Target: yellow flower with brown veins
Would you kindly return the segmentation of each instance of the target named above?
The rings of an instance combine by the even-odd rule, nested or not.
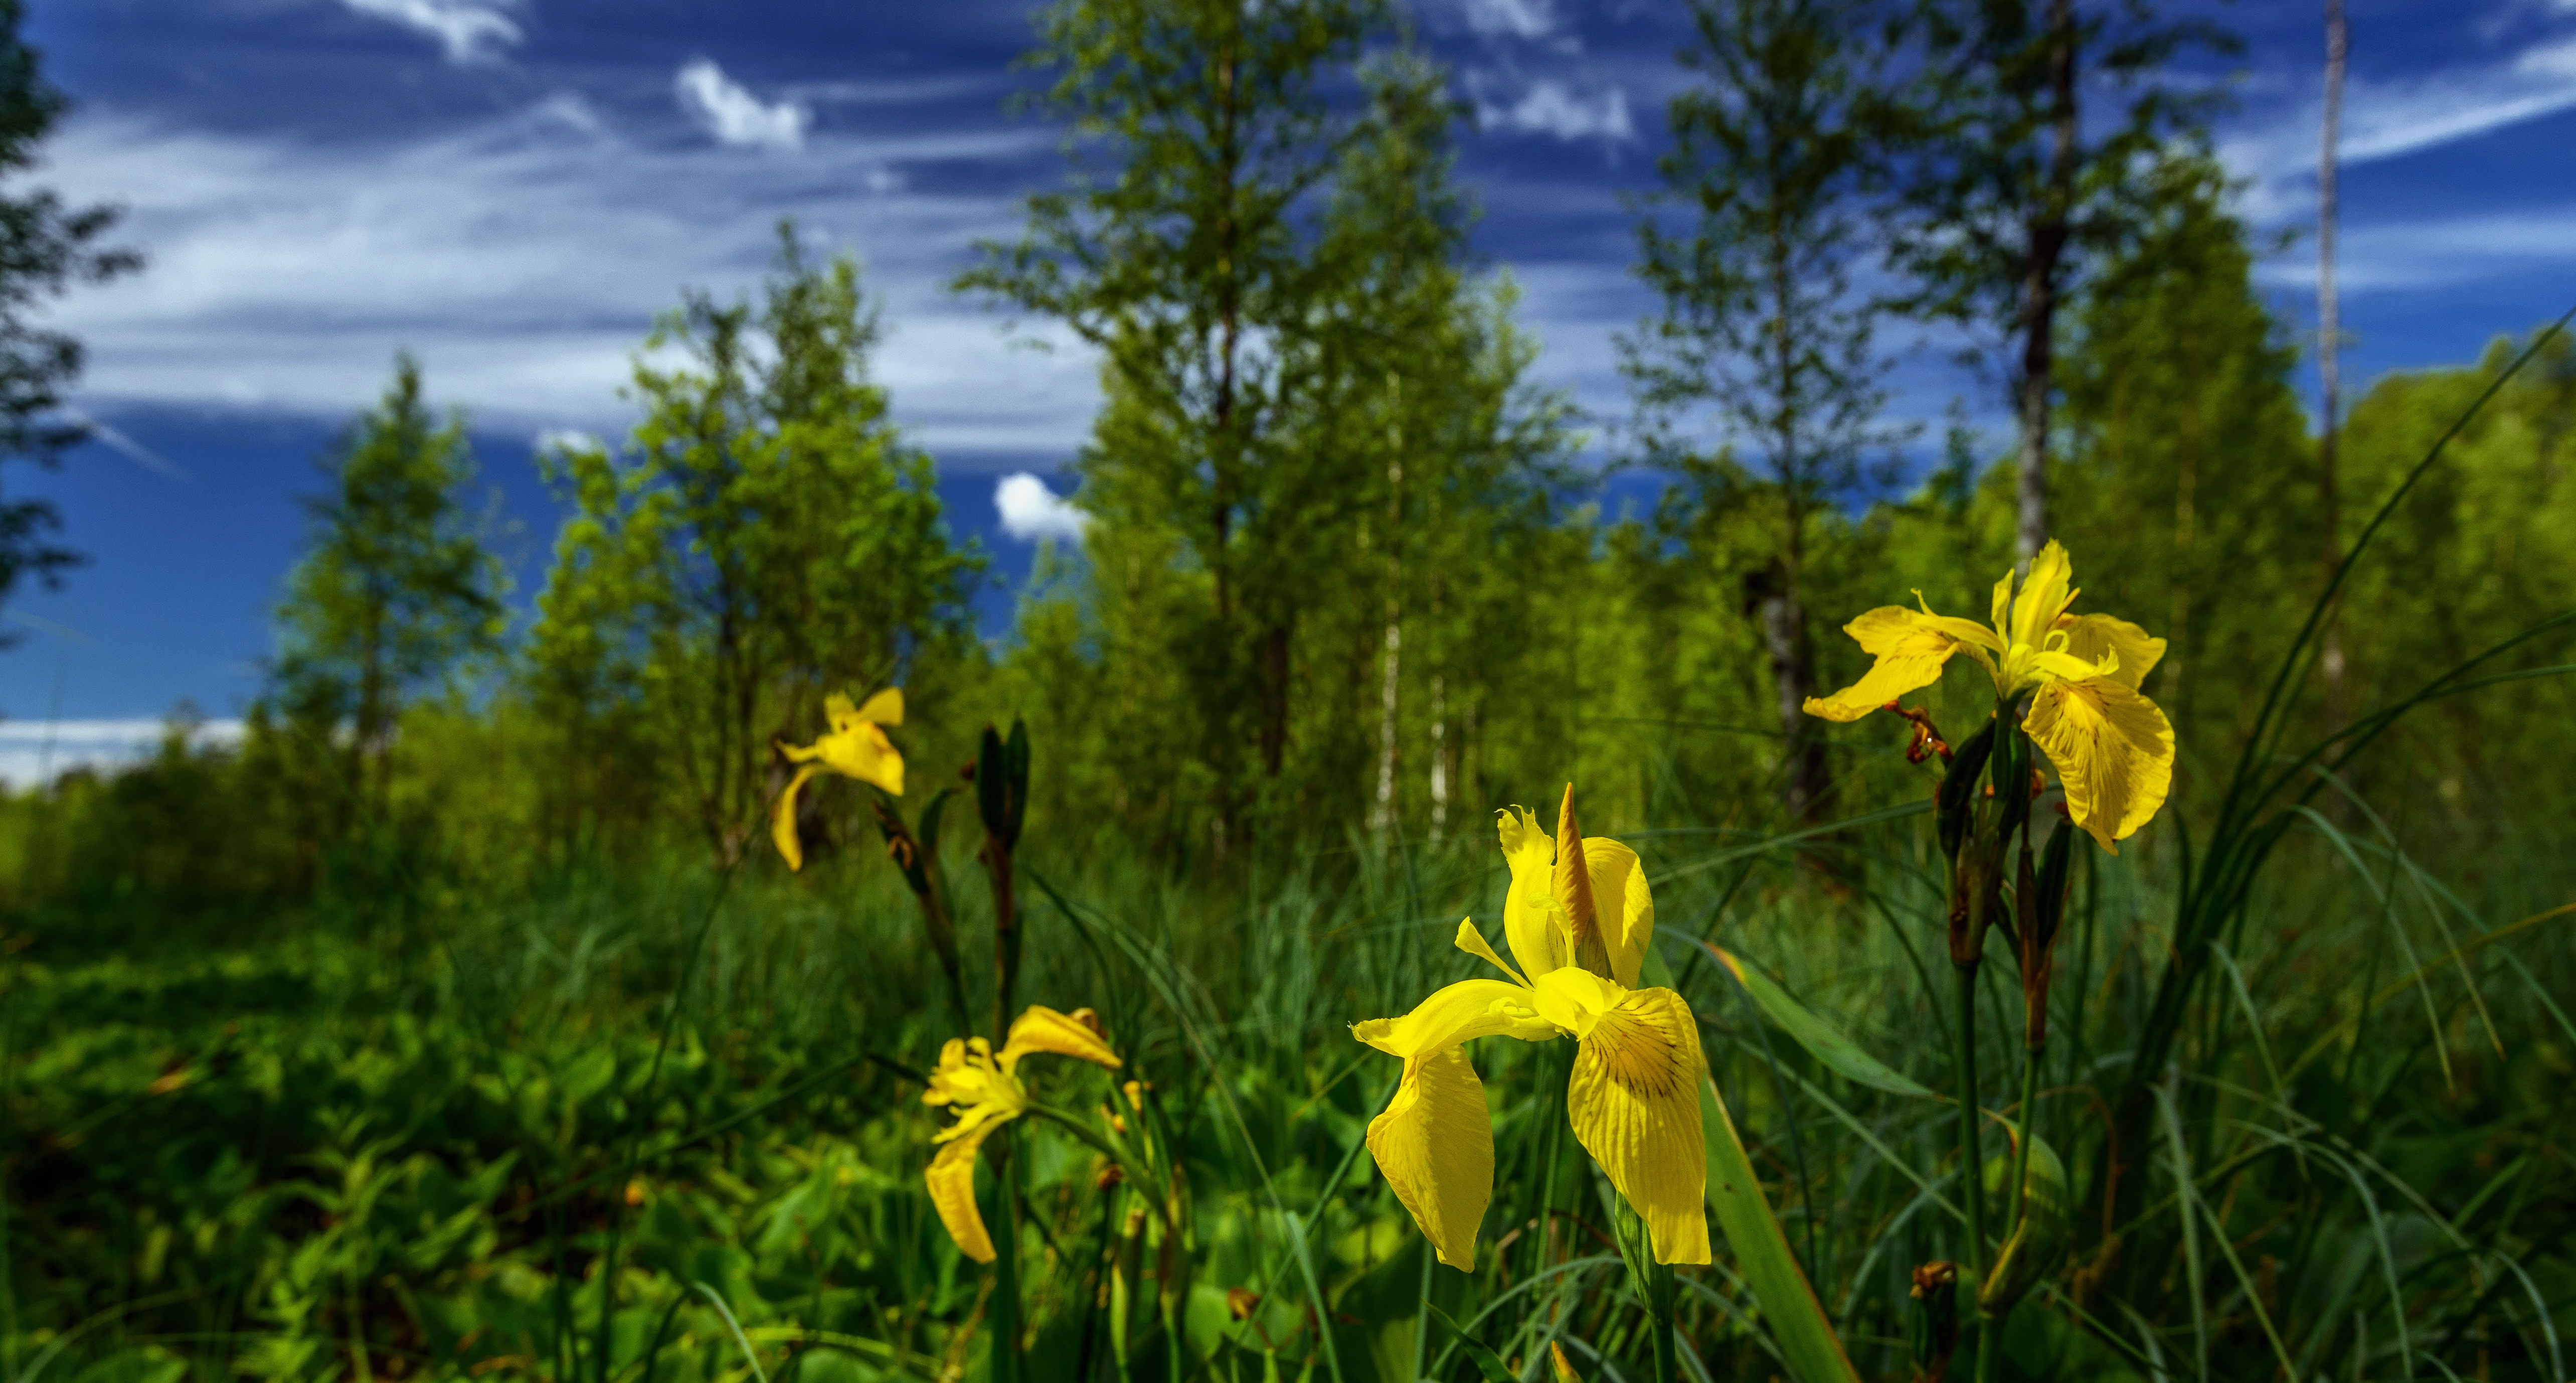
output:
[[[807,747],[778,743],[781,754],[800,766],[773,807],[773,842],[792,870],[801,869],[802,852],[795,825],[795,809],[799,794],[810,778],[826,770],[871,783],[898,797],[904,791],[904,762],[881,727],[902,724],[905,702],[901,688],[888,688],[873,695],[862,705],[854,705],[848,695],[833,693],[825,704],[830,731]]]
[[[1876,662],[1853,686],[1804,702],[1807,713],[1838,722],[1854,721],[1938,680],[1950,657],[1964,651],[1987,671],[2003,704],[2031,694],[2022,727],[2057,768],[2072,820],[2109,851],[2152,819],[2168,796],[2176,748],[2171,722],[2138,688],[2168,646],[2133,623],[2103,613],[2072,614],[2071,562],[2061,544],[2050,541],[2017,587],[2010,571],[1995,584],[1990,625],[1933,613],[1917,591],[1918,609],[1890,605],[1865,612],[1844,629]]]
[[[1580,837],[1569,785],[1553,842],[1525,808],[1498,813],[1499,837],[1513,874],[1505,905],[1505,935],[1520,968],[1504,963],[1469,918],[1460,924],[1454,944],[1499,969],[1507,979],[1469,979],[1440,989],[1403,1017],[1354,1023],[1356,1038],[1405,1061],[1397,1093],[1368,1129],[1367,1144],[1378,1166],[1445,1264],[1469,1271],[1493,1176],[1492,1128],[1482,1085],[1465,1053],[1464,1043],[1492,1035],[1537,1042],[1572,1036],[1579,1045],[1566,1103],[1572,1131],[1647,1225],[1658,1263],[1703,1265],[1712,1261],[1704,1205],[1706,1168],[1697,1083],[1706,1078],[1695,1020],[1682,996],[1667,988],[1639,988],[1639,971],[1652,937],[1654,907],[1636,852],[1615,840]]]
[[[927,1188],[940,1219],[962,1252],[979,1263],[992,1263],[997,1253],[976,1204],[972,1174],[981,1144],[1000,1126],[1030,1110],[1030,1096],[1016,1073],[1021,1058],[1039,1052],[1079,1058],[1114,1070],[1124,1064],[1107,1043],[1093,1009],[1081,1008],[1070,1014],[1033,1004],[1013,1024],[999,1054],[984,1037],[948,1040],[924,1093],[924,1104],[951,1107],[957,1119],[934,1137],[940,1148],[926,1171]]]

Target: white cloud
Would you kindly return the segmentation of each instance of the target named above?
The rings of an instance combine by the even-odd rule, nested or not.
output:
[[[553,452],[582,453],[600,451],[605,444],[600,437],[589,431],[577,428],[548,427],[539,429],[532,439],[531,451],[538,454]]]
[[[1518,100],[1507,106],[1480,105],[1479,115],[1486,124],[1526,132],[1547,134],[1566,141],[1593,138],[1616,142],[1631,139],[1634,133],[1624,90],[1613,86],[1590,98],[1576,96],[1566,84],[1552,79],[1543,79],[1533,83]]]
[[[274,410],[339,419],[380,395],[397,348],[419,355],[435,398],[467,406],[480,424],[531,436],[551,426],[622,436],[634,414],[617,396],[653,316],[693,285],[727,296],[756,286],[772,252],[775,218],[794,214],[810,243],[855,251],[883,304],[888,340],[874,363],[903,427],[944,459],[950,451],[1062,456],[1080,441],[1098,397],[1095,357],[1066,339],[1049,353],[1011,349],[998,316],[945,290],[979,238],[1009,238],[1019,221],[1011,194],[866,190],[870,175],[916,161],[1016,167],[1053,147],[1055,132],[1033,125],[813,135],[800,159],[747,159],[714,144],[639,143],[565,119],[561,98],[436,137],[389,141],[310,140],[177,129],[90,106],[65,124],[46,175],[73,202],[114,201],[129,208],[119,236],[150,254],[148,271],[72,295],[54,311],[90,347],[80,404],[96,416],[133,404]]]
[[[110,772],[155,754],[172,725],[160,719],[127,719],[0,722],[0,782],[16,790],[32,786],[78,767]],[[200,746],[237,744],[245,731],[239,719],[198,721],[190,730],[191,742]]]
[[[451,62],[465,64],[497,57],[497,50],[518,43],[524,37],[521,28],[505,11],[516,8],[515,0],[343,0],[351,11],[402,25],[437,39]]]
[[[2347,89],[2339,158],[2347,166],[2404,156],[2576,108],[2576,38],[2561,38],[2534,45],[2499,63],[2424,73],[2400,81],[2354,82]],[[2302,214],[2313,201],[2309,189],[2319,152],[2322,100],[2312,92],[2307,98],[2239,128],[2220,141],[2222,157],[2233,172],[2256,179],[2253,206],[2257,216]]]
[[[2348,227],[2338,237],[2338,288],[2347,293],[2428,289],[2528,274],[2538,266],[2576,266],[2576,205],[2488,215]],[[2268,286],[2313,290],[2316,281],[2312,246],[2262,264],[2257,277]]]
[[[994,500],[1003,530],[1009,536],[1027,541],[1050,538],[1079,542],[1090,517],[1051,489],[1039,476],[1023,472],[1004,477],[995,488]]]
[[[728,145],[793,149],[801,146],[810,120],[809,108],[791,99],[767,104],[727,76],[713,60],[698,58],[681,67],[674,81],[680,106],[718,141]]]
[[[1551,0],[1465,0],[1465,13],[1470,28],[1481,35],[1509,35],[1526,39],[1542,38],[1553,29],[1555,21]]]

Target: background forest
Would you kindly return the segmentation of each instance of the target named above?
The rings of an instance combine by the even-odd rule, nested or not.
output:
[[[2170,805],[2115,856],[2079,843],[2037,1105],[2011,1104],[2012,1027],[1988,1022],[1988,1099],[2064,1156],[2064,1252],[1994,1328],[1992,1378],[2563,1379],[2575,1304],[2570,898],[2576,709],[2563,678],[2576,572],[2576,347],[2538,322],[2502,322],[2487,358],[2371,382],[2319,432],[2302,396],[2316,353],[2274,317],[2206,129],[2227,36],[2135,6],[2044,0],[1700,0],[1669,152],[1636,189],[1635,267],[1665,305],[1620,340],[1633,410],[1589,417],[1537,381],[1511,271],[1476,254],[1477,194],[1452,172],[1464,113],[1396,10],[1364,0],[1057,0],[1030,49],[1069,169],[953,287],[1093,353],[1103,403],[1069,472],[1083,536],[1043,552],[1004,632],[976,627],[988,556],[943,521],[932,457],[892,423],[864,266],[782,223],[770,278],[742,300],[685,288],[633,357],[631,434],[540,457],[563,514],[541,586],[513,591],[458,402],[407,359],[318,467],[305,555],[278,587],[276,653],[242,741],[60,776],[0,805],[0,1378],[1085,1378],[1649,1378],[1650,1290],[1624,1276],[1603,1187],[1540,1134],[1565,1070],[1542,1053],[1486,1053],[1501,1168],[1479,1273],[1438,1268],[1360,1147],[1396,1076],[1344,1033],[1466,971],[1445,947],[1458,916],[1500,917],[1494,812],[1580,790],[1586,828],[1636,845],[1654,885],[1663,951],[1787,1245],[1859,1378],[1940,1376],[1915,1266],[1961,1259],[1951,991],[1935,979],[1945,891],[1926,816],[1936,778],[1892,716],[1836,728],[1799,709],[1869,665],[1839,626],[1890,603],[1982,617],[1993,581],[2055,538],[2073,554],[2085,609],[2117,611],[2170,642],[2147,684],[2180,745]],[[1154,1100],[1181,1218],[1157,1222],[1072,1138],[1027,1137],[1000,1280],[959,1254],[930,1214],[923,1071],[983,1010],[942,996],[941,971],[1063,1009],[1092,1004]],[[1681,1287],[1682,1377],[1820,1379],[1758,1272],[1724,1248]],[[902,796],[827,774],[773,816],[827,703],[901,687]],[[1937,430],[1897,415],[1892,371],[1952,352],[1980,384]],[[1956,740],[1986,704],[1957,674],[1919,699]],[[1025,800],[995,817],[996,730],[1026,740]],[[7,579],[49,571],[21,522]],[[1998,1015],[2021,971],[1986,962]]]

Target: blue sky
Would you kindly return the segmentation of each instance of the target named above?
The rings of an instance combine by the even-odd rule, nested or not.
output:
[[[539,577],[554,515],[531,466],[531,443],[550,428],[616,436],[632,416],[617,390],[649,318],[688,284],[732,293],[757,281],[778,216],[794,214],[812,241],[862,256],[890,331],[877,365],[903,424],[940,458],[953,520],[1017,573],[1031,544],[998,528],[995,485],[1012,472],[1052,473],[1080,442],[1095,392],[1081,353],[1014,346],[1004,319],[942,291],[976,238],[1010,234],[1021,194],[1058,176],[1055,132],[1005,111],[1031,7],[1025,0],[946,0],[33,0],[28,32],[77,103],[36,181],[130,208],[121,237],[152,257],[146,273],[66,302],[55,314],[93,353],[77,404],[109,430],[55,478],[7,477],[60,499],[73,543],[94,557],[60,595],[28,594],[14,608],[86,636],[67,651],[37,633],[0,657],[1,775],[52,706],[80,722],[149,720],[185,699],[216,718],[236,714],[255,691],[277,584],[294,551],[315,459],[350,414],[380,392],[398,347],[421,355],[434,397],[469,407],[486,476],[515,520],[523,580]],[[2576,0],[2353,1],[2344,241],[2350,378],[2457,361],[2576,302]],[[1686,21],[1672,0],[1417,0],[1413,21],[1483,117],[1463,146],[1463,171],[1487,210],[1477,248],[1525,288],[1525,323],[1545,344],[1539,375],[1607,416],[1624,412],[1612,336],[1652,307],[1628,272],[1633,244],[1622,195],[1649,186]],[[2220,143],[2258,226],[2302,232],[2311,224],[2321,41],[2315,4],[2231,4],[2209,11],[2249,41]],[[1956,392],[1991,417],[1979,385],[1928,350],[1906,370],[1898,411],[1932,420]],[[2313,250],[2304,240],[2263,266],[2263,282],[2295,329],[2312,318]]]

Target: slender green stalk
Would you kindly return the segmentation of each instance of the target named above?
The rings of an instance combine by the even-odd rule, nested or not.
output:
[[[1975,1015],[1977,965],[1955,965],[1956,987],[1955,1061],[1961,1111],[1960,1144],[1962,1197],[1967,1219],[1968,1251],[1965,1259],[1975,1284],[1981,1289],[1988,1271],[1982,1180],[1981,1111],[1976,1058]],[[1988,1330],[1980,1320],[1978,1348],[1981,1357],[1986,1351]]]
[[[1650,1290],[1648,1304],[1654,1383],[1680,1383],[1675,1320],[1678,1293],[1674,1269],[1669,1265],[1657,1263],[1649,1271]]]
[[[2043,1056],[2041,1047],[2026,1048],[2019,1103],[2016,1107],[2020,1124],[2020,1134],[2015,1143],[2004,1237],[2008,1244],[2021,1229],[2025,1214],[2031,1146],[2036,1136],[2035,1117],[2038,1078]],[[1993,1383],[1999,1374],[2002,1351],[1999,1344],[1989,1349],[1982,1337],[1977,1358],[1977,1383]],[[1986,1322],[1985,1333],[1999,1334],[2011,1310]],[[1982,1186],[1970,1194],[1981,1202]]]
[[[1022,1376],[1020,1353],[1022,1329],[1020,1292],[1016,1262],[1020,1236],[1019,1201],[1016,1180],[1017,1159],[1012,1156],[1012,1129],[1003,1129],[986,1145],[994,1149],[995,1179],[1002,1203],[1002,1233],[995,1237],[994,1283],[988,1317],[992,1334],[988,1377],[995,1383],[1017,1383]]]

